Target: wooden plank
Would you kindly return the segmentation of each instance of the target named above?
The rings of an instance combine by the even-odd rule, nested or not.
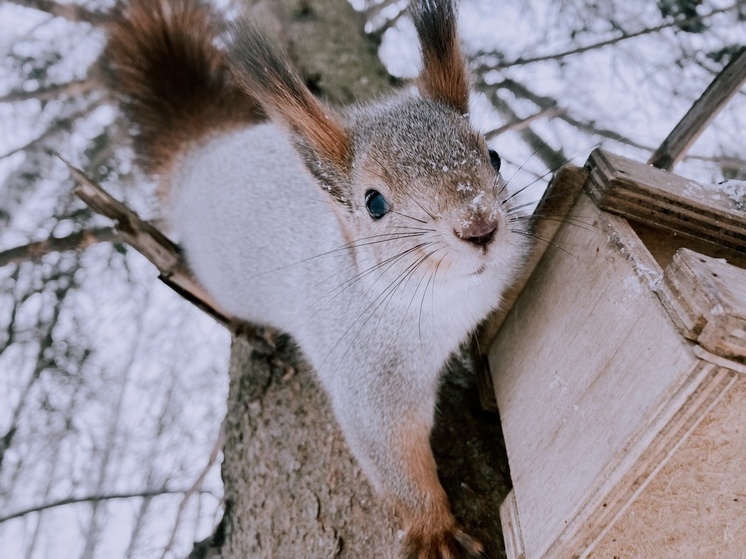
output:
[[[683,247],[714,258],[723,259],[736,266],[746,269],[746,252],[739,252],[716,243],[684,236],[630,219],[628,222],[645,246],[661,267],[665,269],[671,262],[677,251]]]
[[[500,327],[546,250],[550,246],[557,231],[576,201],[588,176],[588,171],[584,168],[572,165],[566,165],[559,169],[554,175],[532,215],[530,230],[537,240],[533,242],[519,275],[504,295],[501,304],[480,324],[471,352],[477,367],[476,371],[479,387],[480,403],[486,411],[497,411],[493,382],[486,357],[490,345]]]
[[[721,367],[727,368],[739,373],[746,375],[746,364],[742,364],[731,359],[721,357],[710,352],[705,349],[700,345],[695,345],[693,348],[694,354],[703,361],[707,361]]]
[[[513,481],[516,505],[527,558],[572,556],[582,542],[590,542],[602,531],[604,516],[608,520],[626,506],[640,483],[640,472],[633,470],[649,448],[659,449],[643,462],[643,470],[680,435],[680,429],[665,430],[682,408],[694,409],[717,388],[699,388],[717,366],[697,360],[688,342],[680,335],[652,290],[663,272],[624,220],[599,211],[583,194],[554,240],[564,251],[551,246],[502,327],[491,350],[490,359]],[[572,227],[572,218],[583,216],[595,225],[590,228]],[[685,413],[675,424],[687,425],[690,418]]]
[[[670,171],[684,156],[691,146],[727,103],[739,90],[742,85],[746,80],[746,47],[742,47],[731,59],[727,65],[717,76],[650,158],[648,163],[657,168]]]
[[[596,149],[586,162],[591,174],[585,188],[589,195],[600,208],[641,222],[660,229],[666,230],[695,239],[703,239],[729,248],[741,253],[746,253],[746,213],[737,206],[736,202],[723,194],[692,181],[628,159]]]
[[[596,514],[591,514],[587,523],[573,538],[565,544],[563,549],[579,551],[578,556],[585,557],[592,553],[608,531],[622,518],[628,514],[628,510],[645,490],[660,470],[671,459],[709,411],[731,387],[735,380],[735,373],[729,369],[716,367],[701,362],[699,371],[704,371],[705,375],[697,377],[690,386],[696,385],[696,389],[682,402],[678,410],[649,444],[622,478],[612,487],[608,484],[598,489],[600,494],[607,493]]]
[[[616,557],[661,558],[738,558],[744,556],[746,537],[746,477],[743,472],[746,443],[744,428],[746,424],[746,375],[733,375],[730,387],[714,404],[701,421],[619,521],[614,525],[597,545],[591,557],[601,559]]]
[[[500,517],[507,559],[525,559],[525,551],[519,521],[514,492],[511,491],[500,506]]]
[[[488,317],[480,327],[478,341],[482,355],[486,353],[494,336],[523,289],[548,247],[552,244],[554,236],[575,203],[588,177],[588,170],[577,166],[567,164],[556,172],[533,213],[534,217],[531,221],[530,232],[537,240],[533,242],[518,277],[504,295],[501,305]]]
[[[731,265],[721,260],[708,257],[685,249],[681,249],[666,270],[662,281],[656,290],[664,305],[684,336],[698,343],[708,351],[719,356],[746,363],[746,270]]]

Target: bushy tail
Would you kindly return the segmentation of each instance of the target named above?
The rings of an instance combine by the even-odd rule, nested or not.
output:
[[[104,65],[110,88],[119,96],[124,113],[133,125],[134,147],[140,165],[148,173],[164,173],[177,155],[191,143],[208,134],[264,119],[263,114],[257,103],[234,83],[225,60],[225,54],[215,45],[215,40],[224,30],[224,22],[204,0],[130,0],[114,13],[107,25],[108,41],[104,56]]]

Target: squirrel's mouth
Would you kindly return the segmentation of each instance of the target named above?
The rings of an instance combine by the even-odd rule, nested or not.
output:
[[[471,275],[476,276],[480,275],[486,270],[487,266],[486,264],[482,264],[476,271],[471,274]]]

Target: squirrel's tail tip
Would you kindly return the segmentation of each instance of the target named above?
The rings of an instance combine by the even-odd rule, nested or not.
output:
[[[106,23],[107,41],[102,62],[107,84],[120,101],[123,111],[133,127],[134,147],[139,163],[147,172],[160,173],[191,143],[214,131],[244,125],[264,118],[259,105],[234,82],[225,59],[225,53],[216,46],[216,40],[225,30],[225,22],[204,0],[129,0],[116,8]]]

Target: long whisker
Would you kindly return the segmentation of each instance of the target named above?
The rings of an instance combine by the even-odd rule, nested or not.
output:
[[[408,314],[414,300],[421,284],[424,279],[423,275],[418,283],[413,292],[412,296],[405,312],[405,315]],[[425,255],[425,258],[420,263],[429,258],[439,250],[442,249],[436,249]]]
[[[427,224],[428,222],[408,215],[391,209],[391,213],[410,219],[423,224]]]
[[[436,220],[437,218],[423,206],[420,202],[415,199],[413,199],[416,204],[433,220]]]
[[[589,231],[595,230],[596,228],[593,224],[583,221],[579,218],[536,214],[512,217],[508,221],[511,223],[525,221],[529,222],[542,220],[562,223],[566,223],[583,228]]]
[[[435,294],[434,294],[436,282],[433,281],[431,292],[431,313],[434,317],[435,313]],[[442,263],[444,258],[441,258],[437,263],[434,270],[434,278],[437,273]]]
[[[338,285],[321,298],[328,297],[328,300],[322,305],[306,320],[305,324],[317,315],[320,311],[331,303],[344,291],[365,277],[389,264],[374,281],[373,285],[399,260],[404,257],[413,252],[431,245],[432,242],[418,244],[382,261],[377,263],[353,276],[353,277]],[[302,310],[310,310],[313,305],[319,303],[316,301]]]
[[[518,168],[514,172],[510,179],[505,182],[510,183],[515,177],[528,163],[536,154],[548,145],[550,141],[555,139],[565,131],[558,131],[558,132],[546,140],[534,150]]]
[[[530,206],[535,205],[539,202],[533,201],[529,201],[531,202],[526,202],[515,206],[511,206],[511,208],[505,213],[508,215],[513,212],[515,212]]]
[[[395,226],[390,226],[391,229],[401,229],[414,231],[425,232],[433,232],[437,231],[433,228],[415,227],[411,226],[397,225]]]
[[[561,164],[549,169],[544,173],[536,178],[507,197],[503,204],[504,204],[512,198],[544,179],[548,176],[553,174],[564,165],[573,160],[583,153],[589,152],[603,145],[604,141],[597,142],[590,146],[575,153],[569,157]],[[514,174],[511,180],[523,166],[529,161],[527,160]],[[538,147],[537,149],[532,156],[538,151]]]
[[[433,280],[435,272],[433,271],[430,275],[423,291],[422,297],[420,303],[420,307],[418,315],[418,334],[419,338],[420,348],[423,348],[422,341],[422,316],[424,304],[428,288]]]
[[[558,191],[548,195],[542,195],[542,197],[536,200],[531,201],[521,205],[516,206],[512,206],[506,210],[506,214],[508,215],[515,211],[522,208],[522,207],[529,206],[533,204],[538,204],[544,201],[550,200],[556,198],[569,195],[568,191]]]
[[[492,189],[493,193],[494,193],[498,185],[500,184],[502,176],[498,173],[493,181],[493,185]],[[502,182],[502,188],[494,194],[499,198],[508,186],[508,182],[503,179]]]
[[[409,281],[419,266],[442,248],[439,248],[432,251],[423,258],[420,258],[419,261],[415,262],[413,267],[410,269],[405,277],[398,281],[397,285],[391,292],[388,297],[388,299],[382,313],[376,326],[376,331],[385,315],[386,309],[388,305],[393,299],[394,292],[400,288],[405,289]],[[402,319],[406,320],[408,310],[404,313],[402,313]],[[441,242],[436,244],[446,244]]]
[[[350,331],[375,304],[376,306],[371,314],[369,314],[351,341],[347,350],[340,360],[342,362],[354,343],[358,336],[383,302],[387,293],[391,290],[395,290],[400,283],[396,283],[396,280],[408,274],[409,270],[413,270],[428,258],[428,254],[417,259],[414,269],[411,263],[401,274],[369,303],[367,307],[363,310],[355,321],[347,328],[327,354],[323,361],[319,366],[320,369],[326,361]],[[377,305],[376,304],[381,297],[385,297]]]
[[[334,249],[321,253],[284,265],[243,278],[230,286],[233,286],[273,273],[306,263],[318,258],[329,256],[340,252],[362,247],[367,246],[395,241],[399,240],[415,238],[424,235],[424,232],[398,232],[384,234],[374,235],[353,241]]]
[[[576,259],[577,259],[577,256],[556,244],[548,240],[526,231],[517,230],[511,229],[510,231],[516,234],[523,236],[527,238],[536,240],[542,242],[559,250]]]

